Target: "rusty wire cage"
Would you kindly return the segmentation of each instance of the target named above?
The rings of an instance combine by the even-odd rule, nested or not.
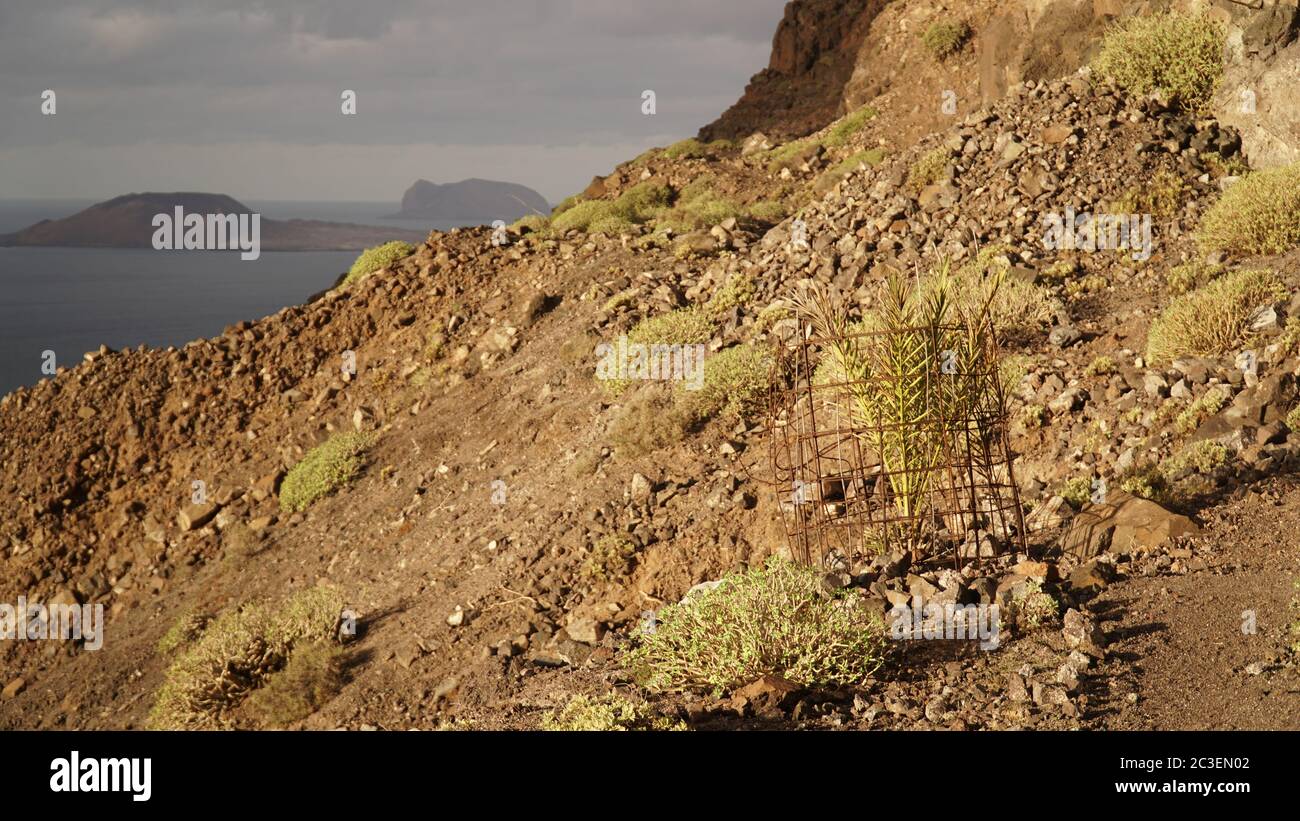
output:
[[[1005,553],[1024,552],[1024,523],[1007,435],[1006,389],[991,321],[984,315],[979,328],[969,322],[833,334],[817,336],[815,324],[801,320],[796,337],[781,346],[775,359],[770,419],[771,463],[786,535],[795,559],[827,567],[840,561],[847,565],[904,546],[914,562],[951,560],[958,567]],[[860,380],[825,364],[830,352],[854,349],[876,351],[866,359],[910,357],[905,376],[890,367],[873,368]]]

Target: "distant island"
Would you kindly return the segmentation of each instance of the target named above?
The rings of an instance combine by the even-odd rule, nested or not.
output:
[[[488,224],[496,220],[511,222],[530,214],[550,214],[550,205],[538,192],[519,184],[472,178],[455,183],[437,184],[422,179],[415,182],[403,195],[400,212],[389,216],[390,219],[418,219],[475,221]]]
[[[171,193],[132,193],[93,205],[67,218],[42,221],[16,232],[0,236],[0,246],[33,246],[150,248],[155,231],[153,220],[157,214],[173,214],[178,207],[188,214],[253,214],[253,209],[224,194],[175,192]],[[427,234],[418,231],[313,220],[271,220],[263,217],[259,219],[261,251],[344,251],[359,250],[393,240],[422,242]]]

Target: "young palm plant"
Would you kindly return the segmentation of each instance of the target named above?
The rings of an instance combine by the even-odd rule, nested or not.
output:
[[[990,307],[1001,278],[990,278],[977,293],[955,295],[947,260],[915,284],[896,271],[888,274],[875,309],[858,322],[851,321],[848,310],[819,289],[809,289],[794,299],[795,308],[810,324],[823,355],[817,381],[832,391],[841,414],[850,420],[853,433],[878,460],[892,510],[884,515],[886,527],[896,532],[917,553],[924,526],[935,514],[932,501],[936,492],[955,498],[962,485],[976,486],[973,473],[958,474],[988,448],[1001,399],[992,362]]]

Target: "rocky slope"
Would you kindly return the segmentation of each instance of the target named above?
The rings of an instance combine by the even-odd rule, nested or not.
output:
[[[914,112],[898,94],[872,98],[880,113],[840,140],[833,124],[777,164],[758,141],[683,158],[656,152],[620,167],[587,193],[610,201],[644,181],[680,190],[701,177],[741,205],[781,198],[807,229],[807,247],[790,242],[795,218],[730,218],[677,244],[656,242],[648,225],[616,234],[514,232],[503,247],[484,228],[431,234],[412,256],[349,287],[175,350],[98,351],[56,378],[0,399],[0,497],[10,514],[0,528],[0,600],[106,601],[109,630],[102,651],[32,641],[0,644],[0,727],[141,727],[170,660],[156,642],[185,613],[215,611],[324,583],[339,588],[362,620],[341,693],[296,727],[531,728],[575,694],[621,689],[696,727],[1300,727],[1289,601],[1300,560],[1277,536],[1300,515],[1300,437],[1283,419],[1297,401],[1294,332],[1300,252],[1221,262],[1278,271],[1289,293],[1260,315],[1256,370],[1245,374],[1233,354],[1181,359],[1153,368],[1142,356],[1152,317],[1171,299],[1169,273],[1198,254],[1189,234],[1229,180],[1207,153],[1236,158],[1243,140],[1231,126],[1174,112],[1158,99],[1133,99],[1077,76],[1009,84],[1006,98],[947,120],[944,128],[911,144],[897,137]],[[778,344],[796,331],[782,301],[801,283],[818,282],[868,302],[885,267],[923,267],[942,253],[963,264],[983,255],[1004,266],[1040,307],[1003,340],[1023,371],[1014,389],[1012,443],[1028,514],[1030,554],[957,571],[888,554],[832,573],[881,609],[917,594],[929,600],[1014,603],[1036,590],[1052,595],[1051,613],[1013,621],[997,653],[937,641],[895,648],[874,681],[852,692],[791,692],[770,680],[723,697],[642,693],[618,664],[620,642],[646,611],[677,600],[694,585],[783,551],[778,495],[769,484],[764,420],[716,420],[663,441],[643,442],[669,391],[647,384],[614,399],[593,379],[595,346],[670,308],[700,304],[744,280],[753,292],[720,314],[707,347]],[[1044,216],[1151,193],[1154,180],[1179,194],[1156,214],[1150,259],[1112,253],[1049,254],[1040,241]],[[300,513],[282,513],[276,496],[286,469],[331,433],[349,429],[378,436],[359,479]],[[1160,506],[1119,489],[1147,461],[1166,465],[1199,440],[1222,446],[1224,459],[1171,473],[1177,494]],[[618,572],[592,573],[591,558],[610,535],[629,540],[634,553]],[[925,185],[912,184],[918,159],[941,157]],[[1087,501],[1095,479],[1112,484],[1104,501]],[[918,13],[929,6],[896,2],[880,13]],[[204,481],[208,502],[193,504],[194,481]],[[1241,629],[1247,609],[1258,629]]]

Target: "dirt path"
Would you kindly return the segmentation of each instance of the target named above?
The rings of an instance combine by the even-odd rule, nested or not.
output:
[[[1114,729],[1300,729],[1300,675],[1287,648],[1296,614],[1291,605],[1294,580],[1300,577],[1300,482],[1288,477],[1243,490],[1241,496],[1203,512],[1204,532],[1193,546],[1196,557],[1205,559],[1209,569],[1182,574],[1132,578],[1112,586],[1093,603],[1110,637],[1110,658],[1102,671],[1109,674],[1108,686],[1090,694],[1097,710],[1094,727]],[[1244,631],[1248,612],[1254,612],[1255,633]]]

